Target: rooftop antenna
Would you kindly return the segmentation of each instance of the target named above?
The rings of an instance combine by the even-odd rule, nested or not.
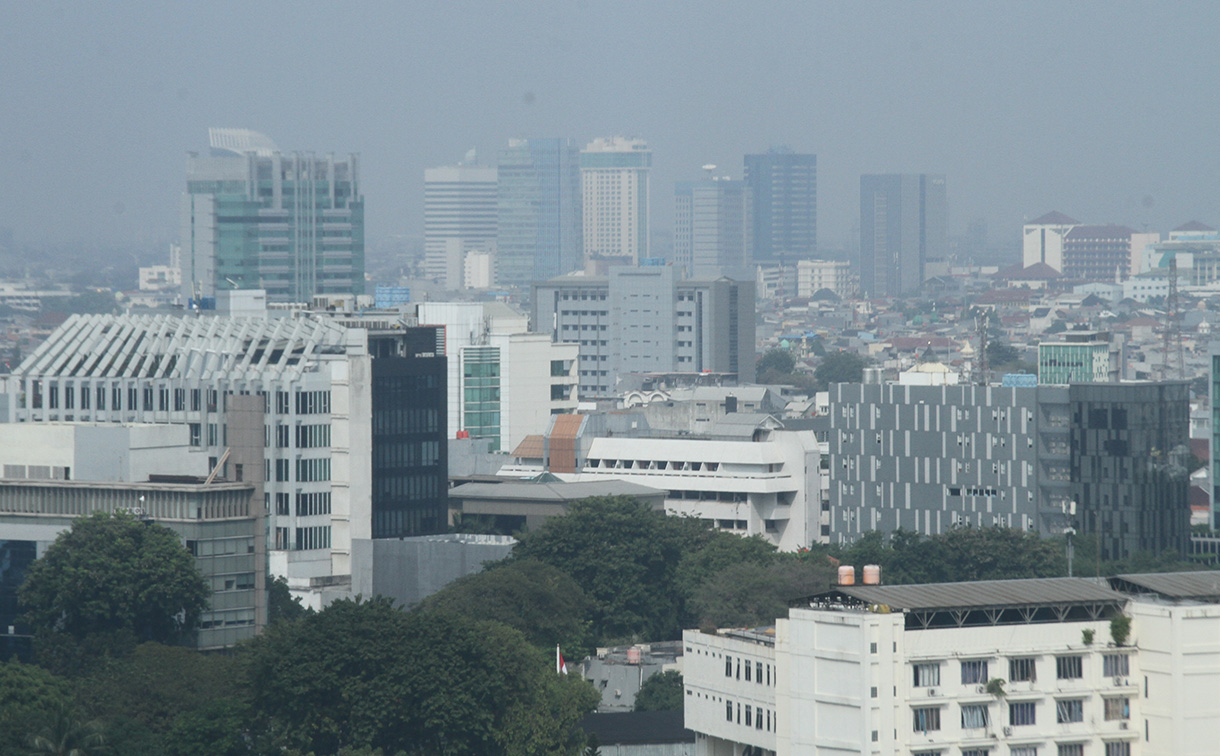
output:
[[[1177,276],[1176,254],[1169,257],[1169,285],[1167,307],[1167,326],[1164,331],[1162,380],[1170,380],[1170,361],[1172,352],[1176,370],[1176,379],[1181,380],[1185,378],[1183,344],[1180,324]]]

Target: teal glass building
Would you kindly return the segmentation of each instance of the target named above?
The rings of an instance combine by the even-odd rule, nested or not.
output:
[[[500,151],[498,164],[496,277],[498,284],[505,286],[528,286],[531,282],[545,280],[579,269],[583,262],[581,199],[580,152],[570,139],[544,139],[510,140],[508,147]]]
[[[215,297],[217,291],[236,289],[265,289],[268,302],[306,302],[316,295],[355,295],[364,293],[364,201],[359,188],[357,155],[344,159],[301,152],[281,153],[267,137],[246,130],[210,129],[211,152],[207,157],[192,154],[188,161],[187,186],[182,205],[181,260],[184,299],[198,305]]]

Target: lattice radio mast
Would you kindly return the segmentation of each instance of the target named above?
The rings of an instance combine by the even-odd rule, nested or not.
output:
[[[1176,371],[1176,378],[1180,380],[1185,377],[1184,358],[1184,353],[1179,314],[1179,303],[1177,281],[1176,255],[1169,258],[1169,285],[1167,305],[1167,312],[1168,324],[1164,331],[1162,380],[1170,380],[1170,361],[1172,353]]]

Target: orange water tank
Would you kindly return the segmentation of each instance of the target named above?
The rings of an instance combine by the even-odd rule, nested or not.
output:
[[[880,585],[881,581],[881,567],[878,565],[865,565],[863,568],[863,585]]]
[[[838,584],[843,586],[854,585],[855,583],[855,569],[853,566],[843,565],[838,568]]]

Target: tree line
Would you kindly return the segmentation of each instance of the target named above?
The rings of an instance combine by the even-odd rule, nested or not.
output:
[[[344,754],[355,756],[574,754],[586,746],[577,724],[599,701],[595,689],[576,675],[560,676],[553,667],[556,645],[573,661],[601,646],[678,639],[683,629],[766,625],[785,615],[790,601],[828,589],[838,564],[880,564],[886,584],[1059,576],[1067,573],[1062,542],[1004,528],[958,529],[934,537],[870,533],[848,546],[817,547],[798,553],[781,553],[763,539],[710,530],[699,520],[667,516],[629,498],[609,497],[574,502],[567,514],[521,535],[511,555],[407,608],[378,597],[338,601],[315,614],[290,601],[283,583],[272,583],[272,622],[265,632],[225,654],[200,654],[185,646],[209,593],[190,556],[170,530],[119,514],[81,518],[32,566],[19,595],[34,636],[34,664],[0,663],[0,756],[32,753],[33,744],[74,743],[79,755],[104,752],[137,756],[294,756]],[[1105,565],[1091,558],[1087,539],[1077,539],[1076,574],[1192,567],[1164,558]],[[643,697],[643,708],[681,707],[680,678],[658,676]]]

